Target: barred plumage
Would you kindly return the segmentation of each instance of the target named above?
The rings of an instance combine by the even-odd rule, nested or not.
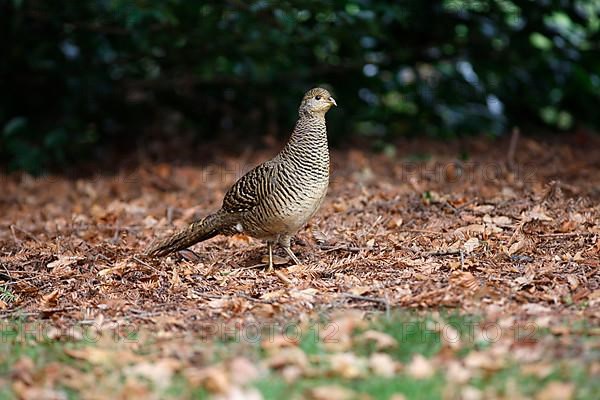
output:
[[[154,242],[145,253],[151,256],[161,256],[190,246],[219,234],[229,235],[241,232],[266,241],[269,248],[269,269],[272,269],[272,244],[280,244],[296,264],[300,262],[290,249],[290,238],[306,224],[319,207],[326,193],[329,181],[329,156],[325,118],[326,111],[336,103],[327,90],[315,87],[306,93],[299,108],[299,118],[288,142],[278,155],[272,159],[254,168],[236,182],[225,195],[221,209],[214,214],[194,223],[168,238]]]

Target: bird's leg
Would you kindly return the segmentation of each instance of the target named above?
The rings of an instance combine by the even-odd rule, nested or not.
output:
[[[301,264],[301,263],[297,257],[292,251],[290,247],[283,247],[286,252],[290,257],[293,260],[294,264],[298,265]]]
[[[291,237],[289,236],[284,236],[280,238],[279,243],[295,264],[297,265],[301,264],[300,260],[298,259],[296,255],[292,252],[290,242]]]
[[[268,257],[269,255],[268,267],[267,272],[271,272],[273,269],[273,260],[272,243],[270,242],[267,243],[268,247]]]

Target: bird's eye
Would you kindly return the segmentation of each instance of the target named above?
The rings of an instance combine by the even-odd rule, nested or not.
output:
[[[321,100],[321,96],[319,95],[318,95],[314,98],[318,101],[319,100]]]

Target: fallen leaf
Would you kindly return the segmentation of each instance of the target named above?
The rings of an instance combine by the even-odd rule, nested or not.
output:
[[[336,385],[327,385],[313,388],[308,391],[308,398],[312,400],[350,400],[355,398],[355,393],[349,389]]]
[[[57,288],[51,292],[47,294],[42,296],[40,300],[40,308],[43,309],[52,308],[56,306],[57,302],[60,292]]]
[[[298,337],[291,335],[278,334],[276,335],[269,335],[266,339],[261,342],[261,347],[265,350],[269,350],[278,349],[286,347],[294,347],[298,345],[300,341]]]
[[[533,315],[539,315],[551,313],[553,311],[550,308],[538,303],[528,303],[526,304],[525,304],[521,307],[522,311],[528,314]]]
[[[465,242],[463,246],[467,254],[472,253],[478,246],[479,248],[479,239],[476,237],[472,237]]]
[[[292,365],[296,366],[300,368],[304,371],[308,367],[309,363],[307,355],[300,348],[296,347],[289,348],[285,348],[281,349],[271,356],[265,360],[266,365],[270,368],[277,369],[288,366]]]
[[[141,377],[146,379],[153,383],[154,386],[161,390],[167,388],[171,383],[172,377],[176,369],[178,369],[180,362],[174,359],[163,359],[158,361],[144,362],[130,366],[124,369],[124,374],[127,376],[132,376]]]
[[[73,358],[86,361],[92,364],[99,365],[105,365],[110,364],[114,362],[116,357],[122,357],[121,353],[118,355],[114,353],[98,347],[86,347],[79,349],[70,349],[68,348],[63,351],[68,355]]]
[[[364,360],[351,353],[334,353],[329,356],[330,371],[335,375],[339,376],[346,379],[354,379],[365,375],[366,366]]]
[[[54,261],[47,264],[47,268],[53,271],[53,273],[58,274],[60,277],[71,272],[69,266],[76,264],[79,260],[83,260],[85,258],[81,256],[69,256],[61,255],[58,259]]]
[[[408,374],[412,377],[416,379],[425,379],[429,378],[434,375],[435,370],[430,361],[425,358],[422,355],[418,354],[412,357],[413,358],[406,370]]]
[[[523,238],[518,241],[512,244],[507,252],[509,256],[512,255],[522,252],[529,249],[531,245],[531,240],[527,238]]]
[[[448,381],[453,383],[460,384],[464,384],[468,382],[471,377],[471,372],[466,368],[458,361],[450,361],[445,369],[446,373],[446,377]]]
[[[228,362],[228,370],[231,376],[232,382],[239,385],[244,385],[259,378],[259,371],[256,364],[252,362],[246,358],[242,357],[237,357]]]
[[[374,342],[376,350],[381,350],[386,349],[393,348],[397,346],[397,341],[393,337],[388,334],[374,330],[367,330],[359,336],[356,339],[362,342]]]
[[[35,365],[32,359],[26,356],[23,356],[12,365],[10,374],[12,380],[16,381],[20,381],[30,386],[33,382],[33,370]]]
[[[396,371],[396,363],[391,357],[391,356],[385,353],[373,353],[369,358],[368,364],[371,371],[376,375],[389,378],[394,376]]]
[[[476,290],[480,285],[478,280],[471,272],[467,271],[456,270],[452,272],[450,278],[450,282],[470,290]]]
[[[213,400],[262,400],[263,398],[259,390],[255,388],[242,388],[233,386],[225,393],[213,395],[211,398]]]
[[[494,371],[499,370],[502,366],[504,361],[489,352],[479,351],[471,351],[464,359],[465,366],[471,370],[476,371],[482,369],[490,371]]]
[[[543,379],[550,375],[553,372],[554,368],[552,364],[546,363],[532,363],[530,364],[526,364],[520,367],[520,371],[525,375],[532,375],[538,378]]]
[[[571,290],[573,291],[577,289],[579,285],[579,280],[575,275],[569,274],[571,275],[567,275],[567,281],[569,284]]]
[[[512,219],[510,217],[506,216],[497,216],[492,218],[492,222],[496,225],[497,225],[501,227],[509,227],[513,225]]]
[[[570,383],[553,381],[549,383],[540,391],[536,394],[535,399],[538,400],[571,400],[574,396],[575,388],[574,384]]]
[[[231,384],[228,376],[224,369],[221,365],[214,365],[199,369],[187,368],[183,373],[192,386],[201,386],[212,393],[226,393],[231,389]]]
[[[524,218],[524,220],[531,220],[548,221],[552,221],[553,219],[552,218],[545,214],[545,210],[539,205],[537,205],[531,210],[522,214]]]
[[[113,275],[122,276],[127,269],[127,262],[124,261],[120,261],[116,263],[114,267],[106,268],[101,270],[96,274],[101,277],[106,276]]]

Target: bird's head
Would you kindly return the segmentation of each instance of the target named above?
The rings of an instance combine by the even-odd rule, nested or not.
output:
[[[299,114],[319,115],[323,115],[333,106],[337,106],[336,102],[328,91],[322,88],[314,88],[305,93],[299,109]]]

